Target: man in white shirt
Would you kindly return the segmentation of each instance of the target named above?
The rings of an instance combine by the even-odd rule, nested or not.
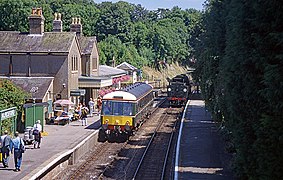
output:
[[[88,102],[90,113],[91,118],[93,115],[94,108],[94,104],[95,104],[92,98],[91,97],[89,102]]]
[[[12,143],[11,149],[14,150],[14,156],[15,170],[13,170],[17,172],[20,171],[21,164],[22,160],[22,154],[25,150],[24,143],[22,139],[22,138],[19,137],[19,133],[17,131],[15,134],[15,138],[13,139],[11,145]]]
[[[42,138],[41,135],[42,127],[40,123],[42,122],[39,120],[38,119],[34,125],[33,130],[33,134],[35,139],[34,146],[34,150],[36,147],[37,144],[37,148],[40,148],[41,138]]]

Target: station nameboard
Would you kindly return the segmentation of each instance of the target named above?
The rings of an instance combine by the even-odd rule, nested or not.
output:
[[[1,116],[0,117],[0,121],[3,120],[4,120],[8,118],[10,118],[16,116],[16,108],[11,108],[4,110],[0,111]]]
[[[71,90],[70,92],[70,96],[85,96],[86,91],[84,90],[86,89],[79,89],[75,90]]]

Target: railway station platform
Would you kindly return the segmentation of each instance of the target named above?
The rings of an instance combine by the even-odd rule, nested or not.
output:
[[[176,152],[176,156],[174,179],[179,180],[185,179],[195,180],[199,179],[222,180],[233,180],[234,178],[230,166],[231,155],[225,152],[224,148],[225,144],[221,137],[219,133],[217,124],[212,121],[210,113],[206,111],[204,101],[200,100],[189,100],[185,109],[180,129],[181,134],[179,134],[178,142]]]
[[[9,164],[9,168],[3,168],[2,163],[0,163],[0,179],[11,180],[18,180],[23,179],[30,180],[39,178],[48,168],[55,165],[59,161],[64,158],[68,156],[75,156],[71,158],[79,158],[78,153],[83,153],[83,150],[80,150],[79,152],[75,152],[79,146],[90,145],[85,142],[90,138],[94,138],[94,136],[98,131],[100,124],[99,120],[99,116],[95,115],[92,117],[88,117],[88,126],[82,126],[82,122],[77,120],[63,126],[59,125],[45,125],[43,130],[49,134],[47,136],[43,136],[41,144],[40,149],[33,149],[33,145],[26,145],[26,151],[23,155],[23,159],[21,169],[21,171],[17,172],[12,171],[15,169],[14,162],[13,154],[10,155]],[[23,133],[19,135],[23,138]],[[86,149],[88,148],[81,148]]]

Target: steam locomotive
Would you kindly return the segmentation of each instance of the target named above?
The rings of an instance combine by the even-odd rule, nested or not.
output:
[[[185,74],[181,74],[176,76],[171,79],[168,78],[169,85],[167,87],[167,94],[170,106],[184,106],[186,103],[188,99],[191,92],[191,88],[190,81],[187,75]]]

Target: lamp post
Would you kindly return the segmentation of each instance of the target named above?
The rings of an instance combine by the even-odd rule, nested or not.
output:
[[[36,99],[34,96],[34,94],[38,91],[38,87],[32,87],[30,91],[32,93],[33,105],[32,103],[33,111],[33,124],[35,124],[36,112],[35,114],[36,106],[35,108],[36,102],[35,103]]]
[[[64,82],[62,85],[62,88],[58,94],[60,94],[60,98],[61,96],[60,100],[62,97],[62,93],[66,87],[66,84]],[[64,96],[64,98],[65,98],[65,97]]]
[[[33,124],[35,124],[35,102],[36,98],[33,98],[33,106],[32,104],[33,108]]]

